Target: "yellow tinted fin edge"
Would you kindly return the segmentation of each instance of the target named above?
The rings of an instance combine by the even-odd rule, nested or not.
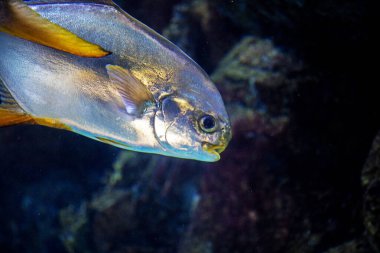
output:
[[[109,55],[110,53],[98,45],[89,42],[81,38],[64,28],[42,17],[20,0],[11,0],[6,3],[3,2],[1,6],[2,9],[0,13],[4,16],[0,19],[0,31],[8,33],[14,36],[62,51],[83,57],[98,58]]]
[[[33,123],[33,119],[29,116],[26,114],[15,113],[15,112],[2,109],[1,107],[0,109],[0,127],[15,125],[20,124]]]
[[[24,123],[33,123],[32,117],[25,113],[17,103],[12,96],[0,78],[0,127],[14,125]]]
[[[0,127],[15,125],[20,124],[36,124],[49,127],[67,130],[71,130],[70,127],[60,122],[60,120],[49,118],[33,117],[35,116],[30,115],[23,110],[19,105],[0,78]]]

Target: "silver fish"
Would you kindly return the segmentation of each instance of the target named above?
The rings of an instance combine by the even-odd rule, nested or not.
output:
[[[59,0],[22,2],[14,0],[0,0],[0,126],[24,123],[38,124],[69,130],[99,141],[130,150],[204,161],[217,161],[231,138],[231,129],[229,119],[219,92],[206,73],[182,51],[163,37],[129,15],[111,1],[105,0],[89,1],[85,0],[63,1]]]

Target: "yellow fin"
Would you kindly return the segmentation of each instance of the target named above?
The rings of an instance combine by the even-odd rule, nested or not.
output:
[[[62,123],[58,120],[50,118],[38,118],[34,117],[33,120],[34,123],[37,124],[44,126],[61,129],[67,130],[71,131],[72,129],[68,126]]]
[[[45,126],[67,130],[71,130],[71,128],[64,124],[59,121],[60,120],[49,118],[40,118],[30,115],[22,109],[10,92],[4,82],[0,79],[0,127],[13,125],[20,124],[37,124]]]
[[[126,149],[127,147],[128,146],[123,143],[115,140],[108,139],[103,137],[95,137],[96,139],[97,140],[101,142],[106,143],[106,144],[118,147]]]
[[[98,58],[106,56],[111,53],[97,45],[84,40],[66,29],[42,17],[20,0],[11,0],[6,3],[3,2],[5,0],[0,0],[2,2],[0,6],[1,8],[0,13],[3,17],[0,18],[0,31],[5,32],[18,37],[43,45],[72,54],[84,57],[89,57]]]
[[[71,130],[71,128],[55,119],[45,118],[36,118],[29,115],[25,113],[8,110],[0,108],[0,127],[15,125],[20,124],[36,124],[49,127],[66,130]]]
[[[32,118],[24,112],[14,99],[13,97],[10,93],[5,85],[0,78],[0,127],[4,126],[8,126],[17,124],[26,123],[30,123],[32,122]]]
[[[33,123],[33,121],[31,117],[26,114],[21,113],[17,113],[13,111],[5,110],[0,108],[0,127],[13,125],[25,123]]]

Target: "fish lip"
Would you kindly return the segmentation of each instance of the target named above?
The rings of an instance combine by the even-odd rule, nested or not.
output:
[[[202,143],[202,147],[204,151],[215,156],[218,161],[220,159],[220,155],[227,147],[227,146],[231,139],[232,135],[231,128],[229,123],[226,123],[222,129],[222,133],[221,137],[217,143],[213,143],[205,142]]]
[[[224,143],[218,144],[214,144],[206,142],[205,141],[202,145],[203,150],[214,155],[218,155],[216,156],[220,157],[220,153],[221,153],[226,149],[227,145]]]

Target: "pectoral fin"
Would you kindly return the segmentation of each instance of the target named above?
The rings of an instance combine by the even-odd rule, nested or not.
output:
[[[106,56],[111,53],[97,45],[84,40],[64,28],[45,19],[20,0],[7,0],[9,1],[0,0],[2,2],[0,5],[0,13],[2,17],[0,17],[0,31],[40,44],[59,50],[83,57],[92,57],[97,58]]]
[[[154,104],[154,99],[151,93],[143,83],[134,76],[130,70],[114,65],[107,65],[106,68],[110,79],[116,86],[121,96],[126,110],[128,114],[135,115],[137,116],[142,114],[146,109]]]

